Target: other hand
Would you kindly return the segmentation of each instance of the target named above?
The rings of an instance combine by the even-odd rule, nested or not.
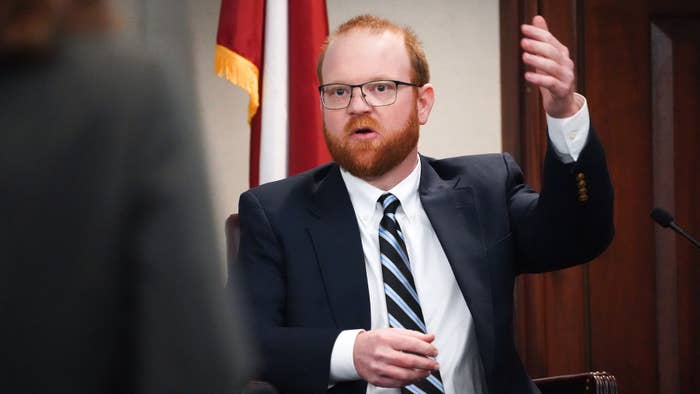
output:
[[[357,371],[361,377],[373,385],[381,387],[401,387],[415,383],[427,377],[431,371],[440,369],[436,360],[427,357],[437,357],[437,350],[431,343],[435,338],[434,334],[425,334],[416,331],[394,328],[385,328],[362,332],[356,338],[353,350],[353,360]]]
[[[534,71],[526,71],[525,78],[528,82],[539,87],[542,97],[544,110],[551,116],[557,118],[569,117],[575,114],[579,109],[574,96],[576,84],[574,64],[570,57],[568,48],[559,42],[549,31],[545,19],[538,15],[534,17],[531,25],[525,24],[520,27],[524,37],[521,41],[521,46],[524,52],[522,57],[525,64],[532,67]]]

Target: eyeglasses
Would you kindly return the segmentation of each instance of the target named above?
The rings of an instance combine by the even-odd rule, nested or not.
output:
[[[359,87],[362,95],[361,96],[367,105],[374,107],[387,106],[396,102],[398,87],[401,85],[420,87],[418,85],[411,83],[394,80],[378,80],[376,81],[371,81],[356,85],[335,83],[322,85],[318,87],[320,94],[323,107],[330,110],[343,109],[348,107],[353,96],[354,89]]]

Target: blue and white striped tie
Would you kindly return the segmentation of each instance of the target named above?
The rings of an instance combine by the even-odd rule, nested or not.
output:
[[[384,212],[379,229],[379,247],[389,323],[390,327],[407,329],[427,333],[420,304],[412,274],[404,237],[395,216],[396,211],[401,202],[392,193],[385,193],[377,200],[383,205]],[[427,378],[417,383],[402,388],[402,393],[444,393],[444,389],[439,371],[434,371]]]

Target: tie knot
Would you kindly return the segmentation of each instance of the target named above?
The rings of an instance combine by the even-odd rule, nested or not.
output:
[[[390,193],[385,193],[379,197],[378,202],[382,204],[384,210],[384,214],[394,214],[398,208],[400,202],[396,196]]]

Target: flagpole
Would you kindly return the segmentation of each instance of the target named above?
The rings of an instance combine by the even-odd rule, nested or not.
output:
[[[263,78],[263,93],[264,103],[262,107],[259,184],[261,184],[287,177],[288,131],[288,5],[287,0],[267,0],[266,6]]]

